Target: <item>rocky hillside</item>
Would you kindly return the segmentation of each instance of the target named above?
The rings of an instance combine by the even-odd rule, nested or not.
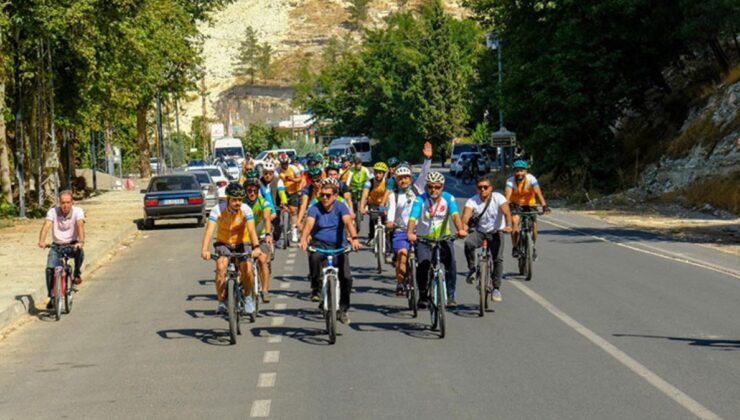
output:
[[[349,1],[337,0],[237,0],[213,16],[212,22],[199,28],[206,38],[203,53],[206,73],[205,82],[209,118],[225,118],[230,112],[235,125],[244,124],[258,118],[249,118],[250,112],[239,112],[234,110],[260,109],[264,111],[260,118],[277,119],[287,116],[291,111],[289,101],[285,101],[283,92],[277,95],[239,97],[234,94],[248,89],[233,89],[247,82],[233,78],[233,59],[236,55],[245,28],[250,25],[256,30],[260,42],[268,42],[274,50],[275,78],[262,84],[276,86],[289,86],[299,63],[305,58],[316,57],[331,37],[360,39],[360,32],[352,30],[349,20]],[[417,7],[421,0],[394,1],[390,0],[371,0],[368,6],[368,18],[364,25],[367,29],[383,25],[383,19],[393,13]],[[201,102],[195,93],[191,101],[184,105],[184,122],[187,130],[193,117],[201,115]],[[467,13],[461,6],[462,0],[444,0],[443,4],[451,15],[461,17]]]

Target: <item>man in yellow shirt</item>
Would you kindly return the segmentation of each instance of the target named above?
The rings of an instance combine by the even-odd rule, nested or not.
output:
[[[521,159],[513,163],[514,175],[506,180],[505,195],[506,199],[510,204],[512,212],[512,245],[513,249],[512,254],[514,258],[518,257],[516,247],[521,216],[515,212],[530,211],[537,211],[537,199],[546,214],[550,213],[550,209],[547,205],[538,182],[536,178],[532,175],[527,173],[529,164]],[[537,235],[536,218],[533,227],[532,238],[536,243]],[[536,251],[532,250],[535,256]]]

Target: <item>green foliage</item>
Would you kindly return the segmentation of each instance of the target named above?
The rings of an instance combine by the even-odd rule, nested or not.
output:
[[[263,43],[258,46],[258,54],[256,58],[256,62],[259,73],[262,80],[268,80],[272,78],[273,74],[272,58],[273,50],[270,44],[266,42]]]
[[[290,148],[295,149],[297,154],[300,156],[302,156],[309,153],[320,152],[320,146],[310,141],[299,139],[294,140],[289,137],[285,137],[280,144],[280,148]]]
[[[481,122],[483,123],[478,123],[470,136],[471,141],[476,144],[488,144],[491,138],[492,132],[487,122]]]
[[[234,75],[240,77],[249,76],[252,84],[254,82],[255,76],[260,66],[259,59],[261,49],[256,32],[250,25],[246,29],[239,47],[238,54],[234,61]]]
[[[17,208],[13,203],[9,203],[5,201],[4,197],[0,197],[0,219],[9,219],[17,216]]]
[[[362,23],[367,20],[368,16],[368,5],[371,0],[350,0],[350,5],[348,8],[350,15],[350,20],[354,28],[358,29],[362,27]]]
[[[269,148],[270,142],[271,130],[263,125],[253,123],[248,126],[246,134],[242,141],[245,151],[252,153],[253,155]]]

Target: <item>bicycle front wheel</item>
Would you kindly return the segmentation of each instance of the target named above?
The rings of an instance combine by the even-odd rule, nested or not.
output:
[[[287,249],[290,242],[290,236],[292,233],[290,230],[290,216],[289,212],[283,211],[281,213],[281,222],[282,228],[281,226],[282,234],[282,249]]]
[[[73,301],[73,297],[74,293],[72,289],[72,280],[71,273],[67,272],[65,278],[66,281],[64,297],[65,310],[65,314],[70,314],[72,309]]]
[[[445,281],[444,276],[444,271],[443,270],[441,275],[437,274],[437,280],[438,286],[436,289],[438,306],[437,310],[438,314],[437,316],[438,320],[440,334],[440,338],[444,338],[446,334],[445,310],[446,298],[445,294],[446,290],[443,283]]]
[[[409,265],[407,268],[407,296],[409,308],[412,312],[413,319],[418,316],[418,287],[416,277],[416,267],[415,260],[410,259]]]
[[[60,320],[62,312],[63,296],[63,288],[62,286],[65,279],[64,278],[63,270],[56,268],[54,275],[54,312],[55,318],[58,322]]]
[[[336,287],[337,279],[333,276],[329,276],[327,283],[328,283],[326,292],[327,296],[325,302],[329,306],[325,313],[327,330],[329,337],[329,344],[336,344],[336,333],[337,311],[337,304]]]
[[[252,294],[251,294],[255,310],[253,316],[255,319],[259,312],[259,300],[261,289],[261,271],[259,267],[259,263],[256,261],[254,261],[253,266],[254,266],[253,275],[253,281]]]
[[[231,276],[227,280],[226,290],[227,296],[227,312],[229,328],[229,334],[231,345],[236,344],[238,331],[237,309],[236,298],[237,291],[236,288],[236,279]]]
[[[479,296],[479,316],[483,317],[487,306],[488,286],[489,281],[488,280],[490,274],[489,271],[489,266],[488,262],[485,257],[482,261],[479,262],[479,276],[478,280]]]
[[[532,278],[533,253],[534,247],[533,238],[530,236],[528,236],[527,239],[526,263],[525,266],[525,279],[529,282]]]
[[[375,234],[375,243],[374,248],[376,256],[377,270],[378,274],[382,274],[382,268],[384,261],[383,249],[382,245],[385,239],[384,240],[382,229],[376,227]]]

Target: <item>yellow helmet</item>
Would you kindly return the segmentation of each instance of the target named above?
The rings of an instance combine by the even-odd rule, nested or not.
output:
[[[373,170],[377,172],[387,172],[388,170],[388,168],[386,164],[382,162],[378,162],[373,166]]]

